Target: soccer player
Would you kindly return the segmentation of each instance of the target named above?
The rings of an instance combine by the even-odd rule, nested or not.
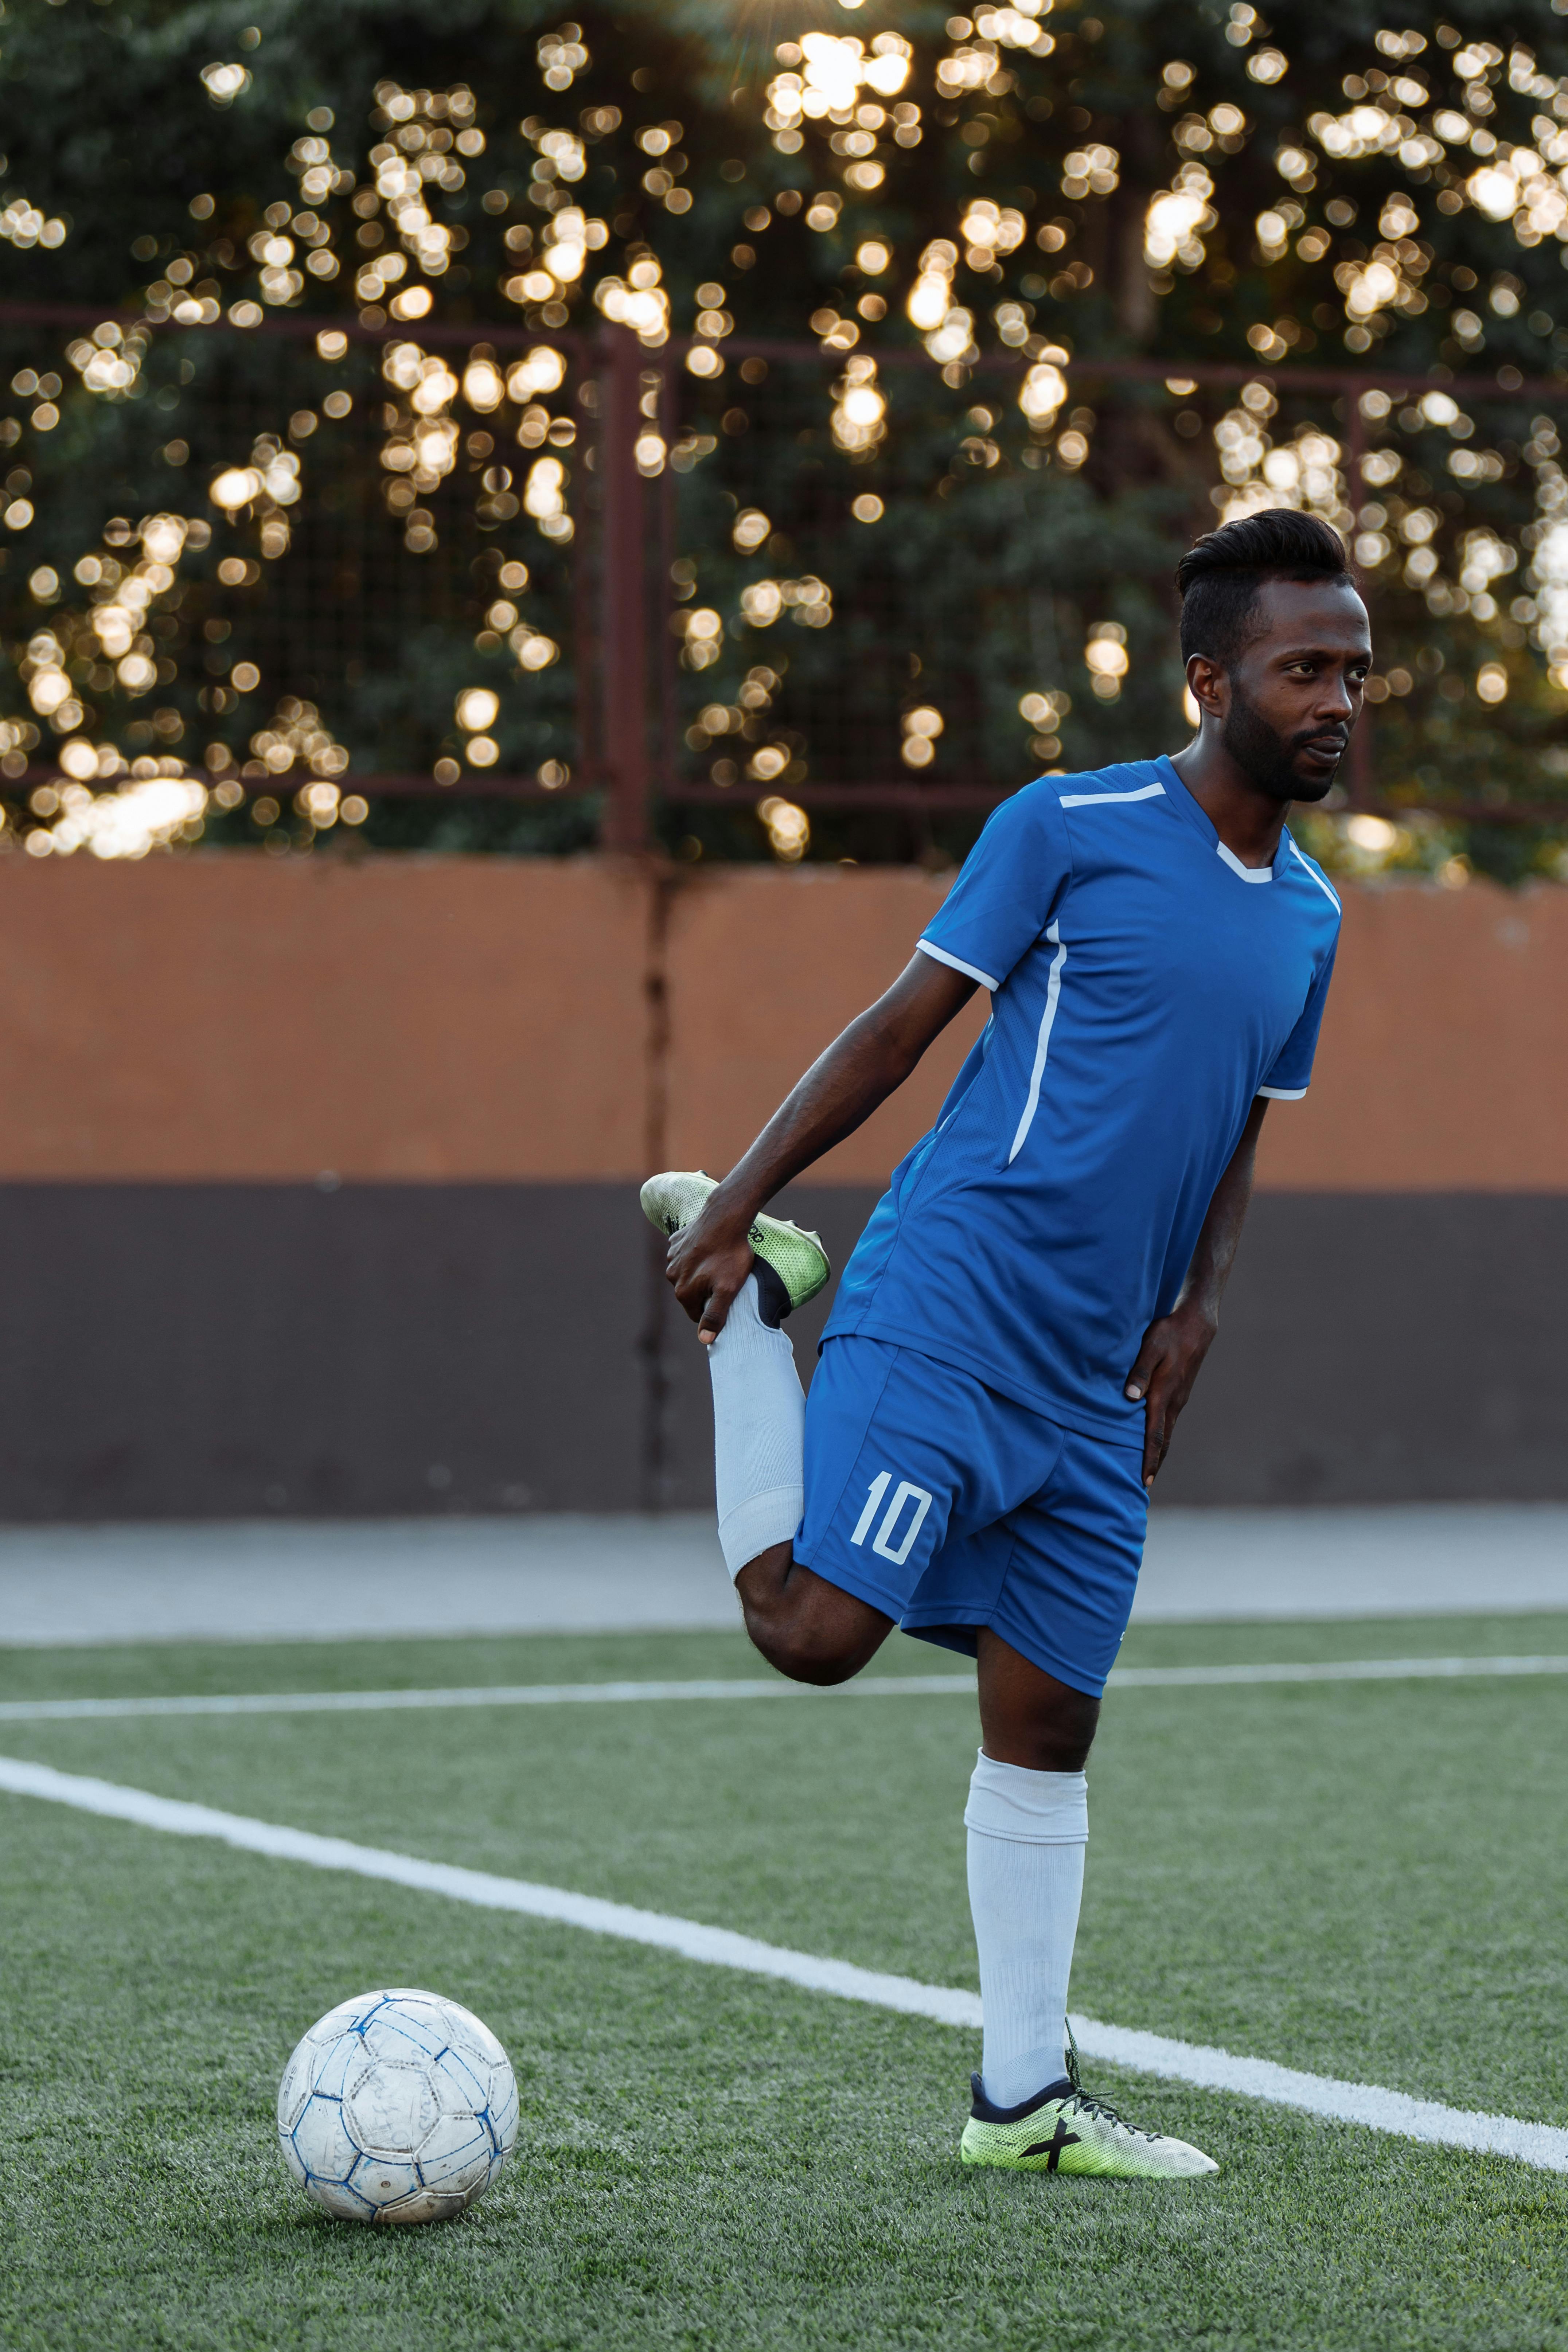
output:
[[[754,1645],[788,1677],[834,1685],[863,1668],[894,1626],[977,1659],[982,1744],[963,1818],[984,2010],[984,2058],[960,2151],[969,2164],[1097,2174],[1182,2177],[1216,2168],[1194,2147],[1130,2125],[1081,2087],[1065,2016],[1087,1842],[1086,1759],[1140,1571],[1149,1491],[1215,1332],[1268,1102],[1305,1094],[1336,950],[1340,901],[1284,826],[1291,801],[1321,802],[1343,758],[1371,661],[1368,619],[1333,530],[1301,513],[1268,510],[1200,538],[1179,564],[1182,650],[1200,719],[1196,738],[1176,755],[1037,781],[996,810],[902,975],[815,1063],[727,1178],[668,1171],[644,1186],[644,1210],[670,1238],[668,1276],[710,1350],[721,1541]],[[859,1125],[898,1086],[978,986],[992,1014],[931,1130],[901,1161],[845,1269],[807,1401],[781,1322],[830,1275],[817,1238],[762,1213],[764,1202]]]

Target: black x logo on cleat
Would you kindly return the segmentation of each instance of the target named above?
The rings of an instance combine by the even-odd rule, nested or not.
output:
[[[1058,2168],[1061,2153],[1068,2146],[1079,2144],[1082,2137],[1068,2130],[1065,2117],[1058,2117],[1051,2140],[1036,2143],[1022,2151],[1026,2158],[1044,2154],[1047,2157],[1047,2169],[1051,2172]]]

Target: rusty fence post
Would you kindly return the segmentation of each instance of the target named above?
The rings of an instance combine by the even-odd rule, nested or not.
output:
[[[626,329],[606,324],[599,339],[599,463],[601,470],[601,740],[608,785],[602,831],[604,846],[625,852],[644,850],[648,845],[651,772],[648,737],[648,668],[646,492],[635,449],[641,426],[641,357],[637,338]]]

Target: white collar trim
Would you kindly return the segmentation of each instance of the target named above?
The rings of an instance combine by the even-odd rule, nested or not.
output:
[[[1216,848],[1219,857],[1245,881],[1250,884],[1268,884],[1274,878],[1273,867],[1254,868],[1247,866],[1222,842],[1216,842]]]

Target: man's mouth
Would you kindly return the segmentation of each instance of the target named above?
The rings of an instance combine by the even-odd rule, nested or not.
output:
[[[1325,763],[1336,763],[1342,759],[1348,747],[1348,734],[1336,733],[1307,739],[1300,749],[1309,759]]]

